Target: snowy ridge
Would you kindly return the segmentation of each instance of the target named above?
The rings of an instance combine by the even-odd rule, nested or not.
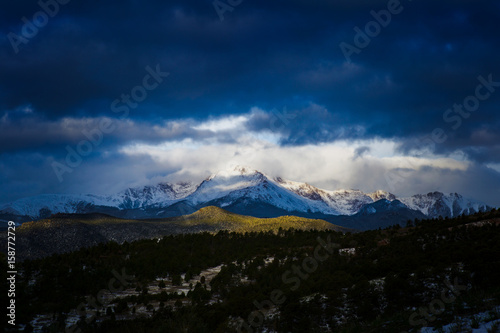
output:
[[[392,201],[396,199],[396,196],[386,191],[380,190],[367,194],[374,202],[382,199],[386,199],[390,201]]]
[[[43,194],[36,196],[21,199],[2,207],[2,210],[15,214],[35,217],[39,216],[41,209],[46,209],[52,212],[71,213],[76,213],[85,206],[90,205],[96,205],[113,206],[113,199],[108,200],[104,197],[92,195],[55,194]]]
[[[118,194],[113,200],[118,203],[116,207],[123,209],[127,209],[142,208],[148,206],[152,206],[163,207],[168,206],[180,201],[195,191],[197,186],[192,183],[186,182],[174,184],[166,183],[161,183],[156,186],[146,186],[142,188],[130,188]]]
[[[492,208],[483,203],[476,202],[465,198],[457,193],[444,194],[440,192],[432,192],[427,194],[419,194],[405,198],[399,198],[399,200],[411,209],[418,210],[424,214],[431,217],[445,216],[452,217],[464,214],[470,214],[491,209]]]
[[[149,206],[155,206],[164,207],[169,206],[183,199],[196,190],[196,186],[191,183],[181,183],[175,184],[161,183],[156,186],[146,186],[142,188],[129,188],[115,195],[108,195],[108,196],[88,194],[46,194],[20,199],[4,205],[0,208],[0,212],[29,216],[35,218],[45,215],[40,212],[45,210],[49,214],[60,213],[80,213],[90,206],[98,206],[111,207],[121,209],[143,208]]]
[[[178,203],[182,203],[194,209],[209,205],[215,205],[221,207],[241,206],[250,208],[249,215],[252,213],[250,207],[273,207],[290,212],[315,213],[330,215],[354,215],[359,212],[374,213],[379,210],[370,205],[377,203],[378,207],[386,209],[395,209],[406,208],[420,212],[429,217],[451,217],[492,209],[485,204],[467,199],[456,193],[446,194],[435,192],[399,198],[388,192],[380,190],[370,193],[365,193],[359,190],[323,190],[306,183],[286,180],[279,177],[273,179],[261,172],[247,167],[237,166],[227,170],[223,170],[211,175],[198,185],[192,182],[170,183],[161,183],[154,186],[147,186],[127,189],[114,195],[104,196],[86,194],[82,195],[68,194],[47,194],[21,199],[0,207],[0,214],[11,214],[36,218],[56,213],[75,213],[92,211],[93,205],[123,210],[137,209],[154,212],[153,218],[159,213],[158,209],[165,209]]]
[[[364,193],[358,190],[343,190],[331,191],[319,189],[306,183],[304,183],[284,180],[279,177],[274,180],[283,187],[301,196],[306,198],[315,203],[315,205],[320,206],[326,205],[333,211],[338,212],[333,215],[354,215],[363,205],[374,202],[372,201],[374,200]]]

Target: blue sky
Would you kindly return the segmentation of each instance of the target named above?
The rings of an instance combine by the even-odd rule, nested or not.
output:
[[[308,1],[219,1],[216,9],[212,1],[40,1],[4,2],[0,12],[0,203],[42,193],[113,193],[127,187],[188,179],[200,180],[215,171],[236,164],[248,165],[271,175],[307,182],[326,189],[353,188],[369,191],[383,188],[401,196],[433,191],[456,192],[500,207],[500,77],[498,25],[500,21],[500,2],[490,1]]]

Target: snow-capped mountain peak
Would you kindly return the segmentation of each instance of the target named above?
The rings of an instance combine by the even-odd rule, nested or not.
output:
[[[234,191],[240,190],[255,186],[268,179],[261,173],[252,169],[240,166],[237,166],[226,170],[222,170],[212,175],[203,181],[187,200],[193,204],[197,204],[214,200],[225,196]]]
[[[224,170],[220,170],[216,175],[220,177],[224,177],[243,176],[251,176],[257,174],[262,174],[262,173],[249,167],[238,165],[235,166]]]

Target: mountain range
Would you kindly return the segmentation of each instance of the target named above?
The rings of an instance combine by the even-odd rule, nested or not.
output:
[[[55,213],[103,213],[122,218],[139,219],[162,218],[190,214],[204,207],[215,206],[237,214],[267,218],[288,215],[320,219],[350,228],[367,229],[383,227],[416,219],[443,217],[452,217],[490,210],[486,204],[467,199],[456,193],[445,194],[440,192],[434,192],[399,198],[388,192],[381,190],[370,193],[365,193],[359,190],[324,190],[305,183],[270,177],[259,171],[247,167],[238,166],[213,174],[198,184],[191,182],[165,183],[137,188],[129,188],[114,195],[72,194],[46,194],[22,199],[0,206],[0,219],[23,222],[45,218]]]

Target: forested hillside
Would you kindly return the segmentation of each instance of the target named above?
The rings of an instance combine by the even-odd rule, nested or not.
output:
[[[16,229],[17,238],[16,249],[17,260],[38,259],[53,254],[65,253],[111,241],[119,243],[136,241],[143,239],[155,239],[170,235],[205,232],[216,233],[223,230],[241,233],[248,232],[272,231],[277,232],[280,228],[300,230],[332,230],[345,232],[354,230],[335,225],[323,220],[291,216],[282,216],[274,218],[260,218],[232,213],[217,207],[205,207],[194,213],[177,217],[141,220],[122,219],[104,214],[54,214],[49,218],[38,221],[24,223]],[[7,238],[5,233],[0,234],[0,248],[7,249]]]
[[[494,211],[452,219],[438,219],[423,221],[408,221],[407,226],[355,233],[342,233],[330,230],[285,230],[238,233],[225,231],[167,236],[159,239],[119,243],[110,242],[66,254],[54,255],[40,260],[27,260],[20,264],[17,285],[18,322],[23,323],[24,331],[60,332],[65,330],[75,332],[322,332],[416,332],[423,327],[440,328],[444,331],[464,332],[487,324],[494,333],[500,318],[500,211]]]

